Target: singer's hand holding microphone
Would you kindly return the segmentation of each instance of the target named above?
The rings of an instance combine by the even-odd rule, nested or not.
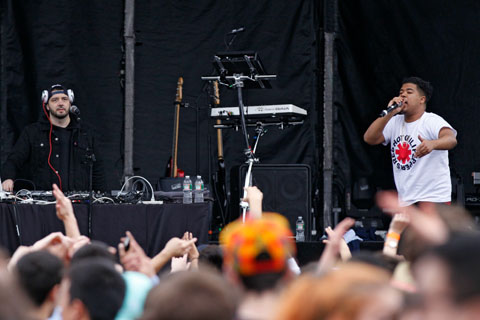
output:
[[[404,103],[402,98],[400,97],[394,97],[389,103],[387,109],[383,110],[380,114],[379,116],[381,117],[385,117],[388,114],[393,112],[394,115],[401,112],[403,108],[402,108]]]

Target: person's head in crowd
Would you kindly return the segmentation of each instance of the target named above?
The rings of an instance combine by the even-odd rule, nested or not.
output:
[[[10,320],[11,319],[32,319],[31,312],[34,312],[34,306],[23,290],[19,286],[15,276],[14,278],[6,269],[0,268],[0,319]]]
[[[431,245],[427,242],[415,232],[415,230],[408,226],[402,233],[400,239],[398,243],[398,254],[404,257],[407,261],[414,262],[417,258],[421,256],[424,251]]]
[[[334,319],[338,320],[349,319],[391,319],[398,310],[401,303],[401,294],[388,286],[390,274],[382,269],[362,263],[352,263],[342,264],[336,269],[329,272],[320,277],[309,274],[302,276],[291,284],[283,294],[278,304],[277,319],[282,320],[290,319],[301,320]]]
[[[454,234],[449,241],[442,245],[432,248],[419,258],[413,266],[413,273],[416,280],[419,292],[423,295],[424,303],[425,319],[477,319],[480,312],[480,234],[476,233]]]
[[[149,294],[145,303],[145,309],[141,320],[208,320],[212,319],[219,320],[229,320],[234,319],[237,305],[237,296],[235,292],[228,284],[218,273],[204,270],[198,270],[200,271],[190,272],[185,271],[177,272],[163,279],[161,284],[152,289]]]
[[[204,265],[213,267],[217,270],[221,272],[223,265],[223,252],[220,246],[216,245],[207,245],[203,246],[199,246],[198,251],[199,249],[199,260],[200,266]]]
[[[57,257],[45,250],[31,252],[20,258],[16,265],[15,269],[18,276],[19,282],[21,287],[34,304],[35,308],[35,314],[40,318],[47,318],[52,312],[55,306],[57,292],[62,278],[63,266],[62,261]]]
[[[85,259],[96,258],[94,257],[103,258],[110,261],[115,264],[117,261],[114,253],[110,247],[106,244],[100,241],[93,240],[89,243],[83,246],[76,251],[72,257],[71,264],[74,264]]]
[[[423,298],[420,294],[416,293],[405,293],[403,299],[403,303],[401,308],[401,312],[397,316],[396,320],[424,320],[423,313]]]
[[[436,204],[431,210],[431,214],[434,214],[445,227],[449,235],[453,235],[458,233],[473,232],[477,230],[475,223],[472,217],[466,209],[456,205],[450,205]],[[421,255],[434,244],[431,243],[420,235],[411,227],[407,227],[402,233],[398,246],[398,253],[403,256],[404,256],[407,261],[415,262]]]
[[[343,302],[333,313],[332,319],[343,320],[348,320],[352,319],[357,320],[373,320],[394,319],[400,312],[403,305],[403,297],[402,293],[386,283],[384,284],[363,284],[353,287],[348,291],[345,294],[342,299]]]
[[[60,292],[60,305],[62,309],[62,316],[63,320],[78,319],[113,319],[122,305],[126,288],[125,282],[120,274],[115,268],[111,261],[99,257],[82,260],[72,264],[66,275],[62,280]]]
[[[220,241],[223,245],[224,253],[224,269],[228,277],[235,282],[240,282],[247,291],[261,292],[274,289],[281,281],[289,278],[290,274],[288,264],[288,259],[294,255],[296,250],[289,224],[287,219],[279,214],[271,213],[266,213],[259,219],[254,219],[248,220],[244,223],[240,220],[231,223],[224,229],[220,235]]]
[[[447,227],[450,234],[462,233],[467,232],[475,232],[477,229],[475,222],[472,216],[465,208],[458,205],[454,205],[436,204],[436,211],[441,219]]]
[[[0,271],[5,268],[7,267],[8,263],[9,255],[7,251],[4,248],[0,247]]]

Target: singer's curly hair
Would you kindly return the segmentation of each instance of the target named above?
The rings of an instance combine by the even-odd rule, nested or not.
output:
[[[433,92],[433,87],[430,83],[430,82],[424,80],[418,77],[408,77],[403,79],[402,84],[402,85],[406,83],[411,83],[417,85],[418,89],[424,94],[426,98],[426,102],[427,102],[431,99]]]

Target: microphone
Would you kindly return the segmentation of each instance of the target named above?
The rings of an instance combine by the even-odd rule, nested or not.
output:
[[[246,28],[244,27],[239,27],[239,28],[231,30],[229,33],[226,34],[231,35],[245,31]]]
[[[71,105],[70,109],[70,113],[74,114],[74,115],[78,116],[80,115],[80,111],[78,107],[75,105]]]
[[[393,110],[402,106],[403,104],[402,100],[401,102],[397,103],[395,103],[390,106],[385,110],[382,111],[379,116],[381,117],[385,117],[388,113],[392,112]]]

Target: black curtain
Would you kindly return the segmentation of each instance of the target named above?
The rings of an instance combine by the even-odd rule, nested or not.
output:
[[[336,126],[336,137],[337,182],[348,190],[359,178],[366,178],[377,188],[394,189],[393,177],[388,148],[381,146],[372,147],[365,144],[362,138],[365,131],[392,97],[397,96],[403,78],[414,75],[430,81],[434,87],[433,97],[427,108],[427,112],[433,112],[445,118],[458,132],[458,146],[450,152],[450,165],[453,175],[461,176],[467,192],[474,192],[471,172],[480,170],[480,149],[475,146],[479,130],[480,76],[478,72],[480,65],[478,54],[480,47],[480,2],[473,0],[454,2],[446,0],[426,0],[422,1],[408,0],[392,0],[366,1],[339,1],[340,29],[337,42],[339,82],[336,89],[340,92],[337,103],[338,119]]]
[[[225,50],[225,34],[234,28],[245,27],[245,31],[238,35],[229,50],[253,50],[258,52],[268,73],[278,74],[278,80],[272,82],[273,90],[245,90],[245,104],[250,105],[292,103],[308,111],[309,115],[303,125],[284,129],[270,128],[260,142],[257,155],[263,163],[308,163],[316,173],[318,161],[315,150],[315,133],[318,84],[316,80],[318,43],[316,33],[321,22],[318,18],[318,1],[311,0],[293,1],[264,0],[256,1],[221,1],[209,0],[187,1],[136,1],[135,16],[135,31],[137,43],[135,50],[135,108],[134,161],[135,173],[144,176],[152,182],[162,176],[171,151],[175,92],[178,76],[184,77],[184,100],[190,107],[181,109],[178,166],[188,174],[196,174],[196,134],[199,138],[198,173],[207,177],[210,154],[215,155],[216,145],[209,113],[210,98],[205,91],[200,76],[211,74],[213,53]],[[40,92],[54,83],[62,83],[74,90],[77,104],[82,113],[82,120],[92,125],[101,139],[103,157],[107,165],[107,176],[110,189],[117,189],[123,170],[123,93],[121,85],[124,1],[62,0],[53,2],[33,1],[1,0],[5,9],[2,15],[2,73],[1,78],[3,103],[1,109],[2,162],[25,125],[35,121],[41,113]],[[224,130],[224,151],[228,168],[244,162],[242,137],[240,132]],[[236,92],[222,87],[220,95],[222,105],[236,106]],[[197,109],[200,122],[196,129],[196,115]]]

